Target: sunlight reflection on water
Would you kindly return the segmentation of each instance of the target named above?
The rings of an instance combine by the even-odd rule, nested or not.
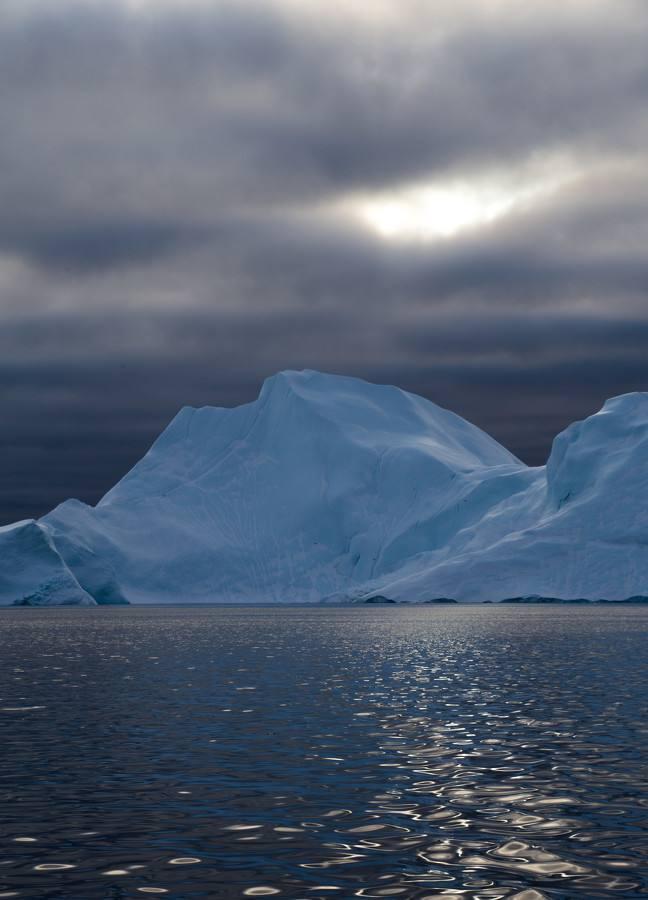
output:
[[[645,895],[648,888],[648,773],[642,755],[648,733],[646,714],[647,610],[627,608],[487,608],[120,608],[0,611],[3,671],[0,693],[1,783],[0,897],[127,898],[150,892],[181,898],[288,897],[518,898],[624,897]]]

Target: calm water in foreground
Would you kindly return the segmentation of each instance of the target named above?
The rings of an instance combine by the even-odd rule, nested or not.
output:
[[[584,898],[645,896],[648,891],[647,608],[454,607],[450,608],[120,608],[0,611],[0,898],[137,898],[147,894],[181,898],[279,897],[284,898]]]

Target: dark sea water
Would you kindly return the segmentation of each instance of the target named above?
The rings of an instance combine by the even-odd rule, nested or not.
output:
[[[647,717],[648,608],[466,607],[406,608],[118,608],[0,611],[0,898],[137,898],[147,894],[179,898],[350,898],[354,897],[451,898],[588,898],[648,896],[648,724]]]

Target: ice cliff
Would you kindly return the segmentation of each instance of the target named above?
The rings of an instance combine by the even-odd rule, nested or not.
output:
[[[233,409],[184,408],[135,467],[94,507],[68,500],[38,522],[29,521],[0,529],[0,603],[306,602],[382,596],[416,603],[441,597],[471,601],[533,595],[562,598],[619,599],[648,592],[648,394],[630,394],[608,401],[600,412],[557,436],[546,467],[529,468],[472,424],[430,402],[392,387],[373,385],[354,379],[306,371],[281,373],[266,381],[256,402]]]

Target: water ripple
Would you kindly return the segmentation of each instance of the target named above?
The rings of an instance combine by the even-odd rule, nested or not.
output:
[[[1,610],[3,653],[0,714],[0,897],[93,900],[157,894],[180,898],[281,897],[285,898],[368,897],[443,898],[447,900],[527,900],[645,896],[648,891],[648,772],[643,755],[648,738],[646,696],[648,609],[398,608],[377,609],[183,609]]]

